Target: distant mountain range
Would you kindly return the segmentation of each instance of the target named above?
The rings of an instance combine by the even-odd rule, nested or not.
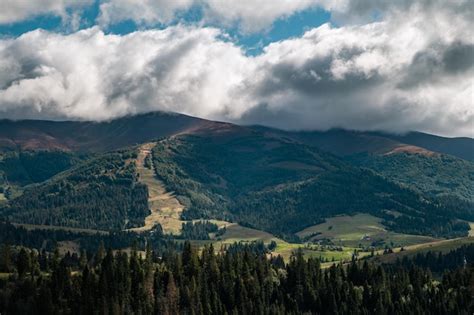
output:
[[[352,131],[340,129],[334,129],[327,131],[314,131],[292,132],[258,126],[241,127],[231,124],[211,121],[180,114],[160,112],[129,116],[105,122],[97,122],[22,120],[18,121],[0,120],[0,149],[11,149],[34,150],[55,149],[77,151],[105,151],[145,142],[161,137],[166,137],[179,134],[209,131],[223,127],[256,130],[275,135],[288,137],[306,144],[313,145],[340,156],[350,155],[356,153],[388,153],[394,150],[398,152],[410,152],[423,150],[452,155],[470,161],[474,161],[474,138],[447,138],[419,132],[411,132],[403,135],[375,132]]]
[[[474,221],[473,193],[474,181],[474,140],[469,138],[447,138],[416,132],[400,135],[342,130],[303,132],[284,131],[260,126],[241,126],[170,113],[157,112],[125,117],[107,122],[43,121],[0,121],[0,188],[7,200],[0,205],[0,215],[17,222],[111,229],[139,226],[147,214],[147,187],[141,183],[135,167],[137,145],[153,142],[152,158],[156,174],[185,207],[182,219],[218,218],[265,230],[289,239],[296,237],[295,233],[330,216],[363,212],[383,218],[387,228],[404,233],[443,236],[465,235],[469,227],[465,221]]]

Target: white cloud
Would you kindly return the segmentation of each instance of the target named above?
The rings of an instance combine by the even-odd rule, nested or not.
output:
[[[313,0],[280,0],[276,1],[264,0],[247,0],[233,1],[211,0],[205,0],[205,10],[207,19],[215,20],[225,25],[230,25],[235,24],[239,25],[242,31],[247,32],[256,32],[270,27],[275,20],[293,15],[295,13],[315,6],[321,1]]]
[[[0,0],[0,24],[4,24],[18,22],[38,15],[49,14],[59,16],[66,20],[70,17],[66,9],[78,9],[92,4],[94,0]]]
[[[233,1],[211,0],[102,0],[100,7],[100,15],[97,22],[104,27],[126,20],[133,20],[139,25],[154,25],[158,23],[165,24],[172,22],[175,18],[178,12],[188,10],[193,6],[200,7],[204,13],[204,21],[216,23],[222,26],[238,26],[243,32],[254,32],[261,31],[270,27],[275,20],[290,16],[295,13],[315,6],[322,1],[314,0],[247,0]]]
[[[181,10],[188,10],[193,4],[195,0],[103,0],[100,6],[100,14],[98,18],[98,23],[105,26],[127,20],[132,20],[141,25],[153,25],[159,23],[170,23],[174,18],[176,13]]]
[[[4,116],[29,115],[33,118],[54,118],[105,119],[129,113],[157,110],[174,110],[207,116],[219,111],[221,105],[230,102],[228,90],[240,82],[248,69],[249,62],[238,47],[215,39],[220,31],[210,28],[200,29],[177,26],[161,31],[136,32],[126,36],[106,35],[98,28],[93,28],[70,35],[53,34],[42,31],[30,32],[16,39],[0,42],[0,60],[7,60],[0,65],[4,70],[0,76],[0,111]]]
[[[219,29],[177,26],[159,30],[139,31],[123,36],[105,34],[97,27],[66,35],[35,31],[14,39],[0,41],[0,116],[13,118],[106,119],[132,113],[160,110],[175,111],[206,118],[265,124],[285,128],[322,129],[334,127],[369,130],[377,129],[394,131],[419,130],[449,135],[473,135],[474,119],[473,90],[474,62],[473,58],[474,40],[470,34],[473,25],[465,6],[468,1],[459,1],[449,7],[441,2],[436,6],[411,5],[403,13],[393,8],[381,22],[348,25],[336,28],[327,24],[308,31],[301,37],[270,44],[258,57],[248,57],[234,43],[223,40]]]

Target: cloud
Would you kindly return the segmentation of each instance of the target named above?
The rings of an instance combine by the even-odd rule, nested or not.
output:
[[[469,34],[474,24],[469,17],[470,1],[430,2],[385,9],[383,18],[375,22],[353,23],[338,27],[327,24],[307,31],[303,36],[272,43],[259,56],[248,56],[235,44],[226,40],[225,33],[216,28],[178,25],[161,30],[138,31],[124,36],[105,34],[98,26],[67,35],[38,31],[30,32],[18,38],[0,41],[0,116],[12,118],[83,119],[103,120],[128,114],[158,110],[176,111],[200,117],[246,123],[255,123],[290,129],[323,129],[338,127],[353,129],[399,131],[418,130],[447,135],[473,136],[474,119],[473,92],[474,63],[473,56],[474,38]]]
[[[195,0],[120,0],[102,0],[100,7],[100,14],[98,18],[98,24],[105,26],[128,20],[134,21],[139,25],[154,25],[158,23],[165,24],[174,20],[176,14],[181,10],[187,10],[192,6]]]
[[[260,0],[246,0],[234,1],[206,0],[204,5],[205,17],[209,20],[218,22],[222,25],[228,25],[226,26],[237,25],[244,33],[251,33],[260,31],[270,27],[275,20],[282,18],[288,17],[296,13],[316,6],[321,1],[311,0],[276,1]]]
[[[247,68],[248,61],[240,49],[232,44],[218,40],[219,30],[211,28],[189,28],[178,26],[164,30],[137,32],[124,36],[106,35],[97,27],[85,30],[69,35],[54,34],[39,30],[25,34],[18,38],[0,42],[0,113],[5,117],[19,118],[23,117],[38,118],[105,119],[131,113],[155,110],[164,110],[185,112],[207,116],[219,110],[220,105],[231,101],[226,91],[240,82]]]
[[[92,4],[94,0],[2,0],[0,3],[0,24],[5,24],[18,22],[30,18],[41,15],[48,14],[56,16],[59,16],[65,20],[72,19],[77,19],[77,15],[69,15],[68,10],[79,9]]]

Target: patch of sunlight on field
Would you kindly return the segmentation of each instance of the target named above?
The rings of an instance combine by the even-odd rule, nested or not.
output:
[[[277,246],[273,254],[276,255],[281,255],[285,261],[289,260],[293,253],[300,249],[301,249],[305,258],[318,258],[324,261],[347,261],[351,259],[355,248],[349,247],[342,247],[338,250],[334,250],[318,248],[313,246],[309,246],[306,244],[297,244],[284,242],[282,243],[277,243]]]
[[[469,222],[470,228],[469,234],[467,234],[471,237],[474,237],[474,222]]]
[[[320,250],[315,250],[316,246],[307,244],[289,243],[269,233],[263,231],[241,226],[237,224],[224,221],[208,220],[211,222],[226,227],[226,232],[220,237],[218,239],[206,241],[193,241],[193,243],[199,246],[203,246],[206,244],[213,243],[214,247],[219,250],[227,245],[240,242],[246,242],[261,241],[268,245],[271,241],[275,241],[277,245],[275,249],[272,253],[273,256],[280,255],[287,261],[288,261],[293,253],[299,249],[301,249],[305,258],[313,257],[322,259],[324,261],[333,261],[350,260],[355,249],[351,247],[341,247],[340,250],[331,250],[327,248]]]
[[[369,246],[375,242],[392,246],[405,246],[415,244],[424,243],[436,240],[430,237],[404,234],[387,231],[381,223],[382,219],[373,216],[368,214],[357,214],[353,216],[338,216],[326,219],[326,222],[309,227],[297,233],[298,237],[305,238],[311,241],[316,241],[324,239],[329,239],[336,245],[357,247],[360,246]]]
[[[263,231],[250,228],[244,227],[235,223],[229,223],[226,227],[226,232],[220,237],[220,241],[224,243],[244,242],[261,241],[265,243],[270,243],[271,241],[280,242],[285,242],[269,233]],[[220,222],[225,222],[224,220]]]
[[[2,201],[6,201],[7,199],[4,194],[5,193],[0,193],[0,203]]]

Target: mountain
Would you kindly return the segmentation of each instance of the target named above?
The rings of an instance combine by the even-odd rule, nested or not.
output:
[[[419,147],[405,144],[379,134],[336,130],[328,132],[289,132],[259,127],[244,127],[226,123],[214,122],[177,114],[151,113],[99,123],[88,122],[2,121],[0,136],[4,145],[0,167],[4,177],[3,190],[7,192],[9,201],[0,206],[0,215],[15,222],[61,225],[86,228],[123,229],[141,226],[149,212],[147,202],[149,187],[141,180],[136,168],[138,144],[148,143],[151,147],[149,167],[153,167],[157,177],[165,187],[185,207],[181,215],[183,220],[210,218],[223,219],[270,232],[288,239],[296,238],[295,233],[309,226],[323,222],[325,218],[342,214],[369,213],[383,219],[386,227],[397,232],[438,236],[456,236],[465,234],[469,227],[463,220],[474,220],[474,213],[469,195],[469,185],[473,183],[472,163]],[[13,170],[4,167],[9,159],[20,159],[30,180],[15,182],[12,178]],[[42,167],[26,167],[31,159],[51,169],[50,173],[37,171]],[[417,168],[420,173],[410,177],[404,176]],[[46,162],[53,156],[62,163]],[[441,193],[436,191],[436,184],[445,188]],[[421,168],[419,163],[428,163],[428,167]],[[15,194],[11,193],[13,187],[19,191]],[[25,160],[24,153],[32,156]],[[416,163],[410,162],[414,156]]]
[[[260,126],[251,126],[252,129],[257,130],[278,136],[293,139],[303,143],[316,146],[324,150],[340,156],[348,156],[360,153],[364,153],[383,154],[404,152],[409,153],[417,153],[427,155],[446,154],[470,161],[474,161],[474,139],[470,138],[449,138],[417,132],[411,132],[404,135],[399,135],[381,132],[374,132],[356,131],[340,129],[333,129],[326,131],[286,131]]]
[[[455,138],[447,138],[419,132],[411,132],[404,135],[385,134],[386,137],[400,142],[417,146],[433,151],[447,154],[458,157],[465,160],[474,161],[474,139],[465,137]]]
[[[325,151],[335,154],[351,164],[371,169],[393,181],[433,197],[449,198],[453,196],[474,203],[474,162],[469,160],[471,152],[474,152],[474,140],[469,138],[447,138],[415,132],[409,133],[403,136],[379,132],[367,132],[336,129],[324,131],[295,132],[278,130],[254,125],[253,129],[261,131],[267,134],[293,140],[305,144],[317,147]]]
[[[103,152],[141,143],[157,138],[170,136],[196,129],[203,125],[213,124],[212,122],[180,114],[160,112],[155,112],[133,116],[128,116],[110,121],[100,122],[57,121],[24,120],[18,121],[0,120],[0,150],[53,150],[95,152]]]

